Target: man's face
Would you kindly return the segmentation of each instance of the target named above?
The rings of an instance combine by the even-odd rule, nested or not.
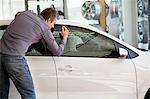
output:
[[[54,28],[55,22],[56,24],[56,20],[55,18],[52,22],[51,19],[50,19],[46,21],[48,22],[47,23],[50,28]]]

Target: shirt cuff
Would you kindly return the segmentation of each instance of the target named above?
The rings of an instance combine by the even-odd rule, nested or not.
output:
[[[67,38],[63,39],[65,38],[62,39],[62,44],[64,44],[65,45],[67,41]]]

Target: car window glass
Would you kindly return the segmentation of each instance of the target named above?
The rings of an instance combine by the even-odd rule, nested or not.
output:
[[[0,38],[1,40],[2,36],[4,33],[7,27],[8,26],[0,26]]]
[[[35,43],[31,45],[28,49],[27,54],[26,52],[26,56],[44,56],[42,55],[46,56],[44,55],[50,55],[50,52],[48,52],[45,46],[43,41],[42,41]],[[4,26],[0,26],[0,39],[1,39],[3,34],[4,34],[5,31],[8,26],[9,25],[2,25]]]
[[[70,32],[68,38],[66,46],[64,52],[63,56],[72,56],[79,57],[77,56],[82,57],[108,57],[106,58],[110,57],[112,58],[113,57],[118,57],[116,48],[115,47],[114,42],[104,37],[99,34],[92,31],[81,28],[73,27],[70,26],[68,27]],[[54,35],[54,36],[56,39],[57,43],[59,43],[60,42],[59,31],[55,30]]]
[[[0,30],[0,39],[1,39],[4,32],[4,30]]]
[[[117,50],[119,48],[123,48],[127,50],[129,54],[130,55],[126,58],[134,58],[138,56],[138,54],[128,48],[112,40],[94,32],[90,31],[90,30],[73,26],[67,26],[67,27],[69,30],[70,31],[66,46],[64,52],[65,53],[61,56],[74,56],[79,57],[77,56],[92,57],[105,57],[110,58],[108,57],[115,58],[119,57]],[[47,49],[46,44],[44,41],[40,41],[40,42],[33,44],[30,46],[26,54],[28,56],[52,56],[52,53]],[[55,31],[53,34],[56,39],[57,43],[59,44],[61,40],[59,34],[61,30],[61,25],[56,25],[55,27]],[[1,39],[8,25],[2,25],[4,26],[0,26],[0,39]]]
[[[46,46],[46,42],[45,44],[44,40],[42,40],[36,43],[34,43],[29,47],[27,53],[26,51],[26,56],[49,56],[47,55],[51,56],[51,54],[48,50]]]

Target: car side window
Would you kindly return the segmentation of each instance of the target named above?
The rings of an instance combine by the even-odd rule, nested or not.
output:
[[[4,26],[0,26],[0,39],[1,39],[7,27],[7,25],[2,25]]]
[[[113,41],[99,34],[89,30],[81,28],[76,27],[68,26],[70,32],[68,38],[66,46],[64,51],[63,56],[80,57],[97,57],[110,58],[114,58],[118,57],[117,51],[115,45]],[[58,35],[59,32],[56,30],[55,29],[54,36],[55,37],[57,42],[59,43],[60,41],[60,37]]]
[[[4,30],[0,30],[0,39],[1,39],[4,32]]]
[[[26,56],[52,56],[51,52],[49,51],[48,50],[46,46],[46,44],[44,40],[42,40],[38,42],[33,44],[29,47],[27,53],[26,51]]]
[[[70,31],[66,46],[64,52],[62,56],[74,57],[94,57],[111,58],[119,58],[118,51],[119,48],[123,48],[127,50],[129,54],[127,57],[128,58],[134,58],[138,56],[139,55],[130,49],[108,38],[101,35],[90,30],[73,26],[66,26],[69,30]],[[47,49],[46,44],[42,39],[40,42],[33,44],[30,46],[26,54],[26,56],[52,56],[52,53]],[[56,42],[59,44],[61,40],[59,33],[60,33],[61,25],[56,25],[55,27],[55,31],[53,34],[56,39]],[[3,25],[1,26],[0,27],[0,40],[5,31],[8,26],[9,25]]]
[[[33,44],[29,47],[27,53],[26,51],[26,56],[45,56],[50,55],[52,54],[48,51],[47,50],[46,45],[45,47],[45,42],[41,40],[41,41]],[[1,39],[5,31],[8,26],[9,25],[3,25],[1,26],[0,27],[0,39]]]

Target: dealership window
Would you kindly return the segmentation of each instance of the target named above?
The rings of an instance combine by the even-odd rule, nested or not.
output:
[[[15,14],[19,11],[24,11],[25,10],[25,6],[24,2],[26,1],[22,0],[0,0],[0,20],[7,20],[14,19]]]

